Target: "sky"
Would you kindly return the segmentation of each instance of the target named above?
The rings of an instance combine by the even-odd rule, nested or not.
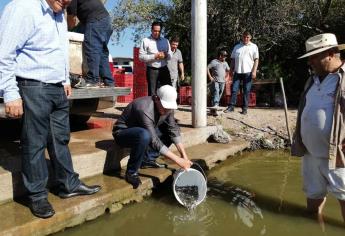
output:
[[[125,35],[121,38],[121,42],[120,45],[115,45],[114,42],[110,41],[108,45],[109,50],[112,57],[133,57],[133,49],[134,43],[132,39],[131,41],[131,32],[132,31],[129,30],[125,31]],[[117,1],[118,0],[108,0],[106,4],[106,7],[108,11],[112,10]],[[9,3],[12,0],[0,0],[0,13],[4,9],[5,5]]]

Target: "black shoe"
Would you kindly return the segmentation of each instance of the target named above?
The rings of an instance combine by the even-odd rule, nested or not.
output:
[[[245,109],[243,109],[241,113],[241,114],[246,115],[247,114],[247,110]]]
[[[113,88],[116,86],[112,83],[113,84],[105,83],[103,87],[108,88]]]
[[[48,218],[52,217],[55,213],[55,212],[52,206],[48,201],[46,198],[31,202],[29,205],[29,207],[33,215],[40,218]]]
[[[225,112],[223,113],[233,112],[234,111],[234,107],[230,106],[222,112]]]
[[[166,164],[162,164],[158,163],[154,160],[147,160],[149,161],[143,160],[141,166],[142,169],[149,168],[166,168],[167,166]]]
[[[59,192],[58,195],[61,198],[68,198],[76,196],[85,195],[90,195],[96,193],[101,190],[101,186],[98,185],[88,186],[83,183],[81,183],[74,191],[69,193],[62,191]]]
[[[131,174],[127,173],[126,172],[125,180],[133,186],[133,189],[137,189],[142,183],[139,177],[138,173]]]

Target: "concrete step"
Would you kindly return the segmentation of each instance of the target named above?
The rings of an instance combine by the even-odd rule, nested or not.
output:
[[[71,133],[71,140],[69,145],[71,152],[75,171],[80,174],[80,178],[85,178],[97,175],[118,169],[125,166],[128,160],[128,150],[120,148],[114,144],[110,125],[106,125],[107,128],[102,128],[86,130]],[[13,198],[18,197],[24,194],[24,188],[22,182],[20,171],[21,165],[21,159],[18,141],[0,141],[0,204],[13,200]],[[215,132],[216,127],[212,126],[196,129],[192,128],[184,127],[181,130],[185,146],[188,147],[206,142],[211,133]],[[105,122],[112,123],[113,119],[101,119]]]
[[[78,197],[63,200],[52,194],[49,194],[49,200],[52,204],[56,212],[53,217],[45,220],[34,217],[26,206],[24,202],[19,201],[6,203],[0,206],[0,235],[4,235],[8,236],[13,235],[18,236],[25,235],[45,235],[62,230],[67,227],[71,227],[93,219],[107,212],[115,212],[119,210],[126,204],[133,201],[135,202],[142,201],[143,197],[151,194],[152,188],[156,185],[165,181],[173,173],[168,169],[144,169],[140,171],[143,184],[136,190],[133,190],[131,186],[123,180],[124,169],[117,175],[113,172],[114,176],[106,175],[98,175],[85,179],[86,184],[101,184],[102,190],[95,195]],[[205,143],[188,147],[187,151],[189,158],[204,165],[208,168],[212,168],[217,163],[236,153],[241,151],[250,145],[246,141],[240,140],[234,140],[229,144]],[[176,165],[169,165],[169,168],[176,168]],[[177,200],[175,205],[179,206]]]

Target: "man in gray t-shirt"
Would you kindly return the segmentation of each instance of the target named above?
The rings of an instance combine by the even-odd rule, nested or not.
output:
[[[170,44],[171,50],[173,54],[170,60],[168,60],[168,67],[170,74],[172,86],[175,88],[177,88],[178,81],[179,77],[179,71],[177,70],[180,70],[181,79],[183,82],[184,78],[184,67],[182,55],[181,51],[178,48],[179,42],[179,38],[177,37],[175,37],[171,39]]]
[[[208,69],[207,71],[208,77],[211,82],[210,86],[211,90],[211,107],[215,107],[219,106],[219,102],[224,90],[226,80],[225,79],[227,76],[230,70],[230,68],[228,64],[225,60],[228,54],[225,50],[221,50],[218,54],[218,58],[211,61],[208,65]]]

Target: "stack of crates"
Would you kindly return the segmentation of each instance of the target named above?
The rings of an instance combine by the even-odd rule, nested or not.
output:
[[[226,80],[224,91],[222,97],[220,101],[220,105],[223,106],[228,106],[230,102],[231,98],[231,92],[232,78],[230,75]]]
[[[248,105],[250,107],[255,107],[256,105],[256,93],[257,92],[253,91],[251,93],[250,91]],[[238,107],[242,107],[243,103],[243,97],[242,92],[241,92],[237,94],[237,104],[236,104]]]
[[[192,87],[190,86],[181,86],[179,90],[179,104],[182,105],[191,105],[192,101]]]
[[[133,90],[133,74],[125,74],[124,72],[122,73],[114,73],[114,77],[116,82],[116,86],[121,87],[128,87],[132,88],[130,94],[123,96],[118,96],[117,98],[117,102],[122,103],[128,103],[132,101],[134,97]]]
[[[145,63],[141,62],[139,59],[139,48],[135,47],[133,49],[133,60],[134,66],[133,70],[134,82],[133,89],[134,99],[148,95],[148,86],[146,78],[146,67]]]

